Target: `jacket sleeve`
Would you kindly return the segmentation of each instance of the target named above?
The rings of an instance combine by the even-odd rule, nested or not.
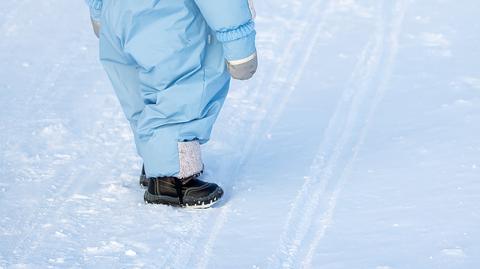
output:
[[[90,15],[93,21],[99,21],[101,16],[101,12],[103,3],[102,0],[86,0],[84,1],[88,4],[90,11]]]
[[[229,61],[235,61],[245,59],[256,53],[255,40],[255,27],[248,0],[194,0],[208,24],[214,31],[217,39],[223,44],[225,58]]]

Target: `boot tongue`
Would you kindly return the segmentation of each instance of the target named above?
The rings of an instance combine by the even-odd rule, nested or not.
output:
[[[196,177],[196,175],[195,175],[185,178],[180,179],[182,183],[182,185],[187,185],[190,181]]]

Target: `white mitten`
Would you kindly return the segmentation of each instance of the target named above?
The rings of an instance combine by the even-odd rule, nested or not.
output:
[[[241,80],[247,80],[251,78],[255,73],[257,69],[258,63],[257,54],[255,53],[250,56],[244,59],[235,61],[227,61],[227,64],[228,70],[231,75],[234,79]]]

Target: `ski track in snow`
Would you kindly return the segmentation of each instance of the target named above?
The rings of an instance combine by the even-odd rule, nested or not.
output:
[[[46,188],[41,201],[46,203],[39,206],[24,219],[20,218],[11,227],[26,227],[17,241],[12,248],[13,260],[15,263],[20,265],[29,263],[32,256],[38,254],[38,250],[45,245],[46,237],[51,235],[51,231],[44,229],[43,225],[58,221],[60,216],[66,216],[65,211],[69,205],[68,201],[72,198],[72,191],[83,186],[79,181],[81,170],[75,169],[67,169],[70,171],[65,171],[62,167],[73,167],[77,166],[75,157],[71,158],[67,158],[65,162],[57,163],[52,163],[48,165],[48,171],[54,171],[54,173],[43,179],[45,186],[50,186],[53,188]],[[32,88],[32,93],[26,98],[24,106],[29,109],[32,115],[45,113],[44,109],[37,110],[40,106],[36,103],[54,96],[62,90],[58,85],[59,81],[70,71],[70,66],[79,59],[85,50],[79,48],[80,39],[85,37],[82,35],[77,35],[75,40],[69,43],[65,49],[61,50],[62,54],[58,55],[59,59],[53,62],[51,67],[45,74],[39,85]],[[89,131],[90,136],[87,135],[84,141],[80,141],[67,145],[71,151],[68,156],[81,156],[87,154],[85,150],[92,150],[92,145],[95,145],[96,135],[100,134],[105,131],[105,126],[97,124],[94,129]],[[111,157],[117,157],[124,148],[114,144],[110,144],[110,150],[98,149],[96,151],[106,155],[103,160],[115,159]],[[9,18],[3,27],[8,27],[16,17],[17,11],[22,8],[28,1],[24,1],[19,4],[17,9],[11,11]],[[113,126],[108,129],[114,133],[115,127],[121,126],[118,118],[104,119]],[[93,169],[90,173],[90,178],[95,178],[96,173]],[[122,159],[126,162],[130,159],[125,155]],[[35,175],[34,173],[33,178],[40,178],[41,174]],[[57,232],[59,236],[65,236],[61,232]],[[90,145],[90,148],[84,147],[84,145]],[[57,123],[56,119],[53,123]]]
[[[327,210],[324,212],[319,221],[320,225],[308,247],[307,252],[301,263],[303,268],[312,268],[312,262],[317,248],[326,231],[331,224],[338,197],[350,175],[353,164],[367,135],[373,117],[379,104],[385,95],[391,75],[393,71],[398,51],[398,44],[404,18],[411,0],[404,0],[395,2],[394,15],[391,24],[391,31],[388,36],[388,40],[384,41],[388,46],[385,54],[387,54],[382,78],[376,89],[375,95],[361,130],[357,141],[352,149],[352,154],[333,191],[328,200]]]
[[[406,8],[404,1],[399,1],[394,11],[392,32],[388,36],[384,28],[387,23],[386,19],[390,13],[384,14],[382,4],[376,8],[382,13],[378,15],[375,33],[372,41],[368,43],[352,74],[351,82],[341,98],[336,110],[330,120],[322,142],[310,168],[310,175],[306,177],[304,183],[292,205],[287,218],[286,225],[277,252],[269,258],[269,268],[311,268],[311,264],[316,248],[332,221],[337,199],[348,177],[351,166],[368,131],[368,125],[384,93],[394,62],[398,45],[397,42]],[[297,258],[301,247],[308,243],[306,235],[312,228],[316,216],[321,216],[318,221],[317,230],[309,246],[304,258]],[[376,88],[372,84],[374,79],[378,74],[383,76],[382,82]],[[374,92],[374,101],[370,103],[365,99]],[[341,164],[343,154],[348,159],[347,164]],[[362,111],[366,108],[370,108],[368,113],[363,116]],[[388,54],[387,60],[382,66],[384,55]],[[359,129],[360,136],[355,138],[356,129]],[[390,43],[389,48],[384,48],[386,42]],[[336,174],[340,176],[335,179]],[[391,40],[386,40],[387,36]]]
[[[57,188],[55,193],[47,199],[54,201],[54,203],[42,208],[36,212],[34,218],[28,222],[34,223],[29,231],[14,249],[13,254],[19,254],[17,259],[20,264],[24,264],[34,251],[41,247],[45,241],[45,237],[50,236],[51,231],[38,232],[41,224],[49,223],[57,221],[62,222],[61,216],[67,216],[66,211],[70,211],[70,203],[73,198],[80,197],[79,199],[91,199],[88,197],[77,196],[71,192],[75,190],[74,184],[78,181],[80,176],[75,172],[78,170],[74,170],[68,177],[62,177],[62,184]],[[105,159],[111,159],[114,157],[122,156],[125,149],[111,144],[109,150],[103,152]],[[92,130],[92,133],[100,133],[104,130],[104,126],[96,126],[99,128]],[[98,174],[93,170],[86,174],[93,178]],[[114,125],[118,126],[119,119],[112,118],[111,121]],[[123,156],[125,167],[127,163],[128,156]]]
[[[31,105],[36,98],[47,96],[54,90],[56,83],[62,74],[62,72],[66,71],[65,67],[80,55],[81,50],[73,49],[78,46],[76,42],[72,42],[64,55],[62,55],[60,62],[53,67],[47,74],[41,86],[35,88],[34,91],[30,97],[26,102],[27,106],[32,107]],[[16,257],[21,261],[28,257],[30,253],[27,249],[27,245],[31,245],[36,244],[32,240],[32,236],[39,236],[37,243],[41,241],[43,236],[42,234],[34,233],[40,224],[45,223],[41,220],[45,220],[49,219],[50,215],[57,212],[58,204],[53,204],[49,206],[41,208],[34,213],[25,223],[33,223],[29,230],[18,242],[13,249],[13,253],[16,254],[21,253]],[[60,186],[49,199],[57,200],[64,196],[69,190],[76,179],[72,175],[62,181],[63,182]],[[22,223],[18,223],[13,227],[17,227]],[[61,203],[62,207],[64,204],[62,201]],[[63,176],[57,175],[58,178]],[[41,94],[38,93],[42,90]],[[19,221],[23,221],[20,218]]]

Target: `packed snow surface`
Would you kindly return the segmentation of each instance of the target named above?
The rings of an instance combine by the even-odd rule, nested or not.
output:
[[[260,69],[252,81],[234,83],[211,140],[203,149],[207,169],[204,177],[223,186],[227,194],[222,202],[209,210],[187,210],[143,203],[143,191],[137,184],[142,161],[136,156],[131,133],[107,78],[98,60],[98,42],[91,31],[88,13],[83,1],[25,0],[2,0],[0,6],[0,268],[336,268],[406,269],[415,268],[480,268],[480,19],[480,3],[476,0],[298,0],[292,1],[266,0],[256,1]]]

